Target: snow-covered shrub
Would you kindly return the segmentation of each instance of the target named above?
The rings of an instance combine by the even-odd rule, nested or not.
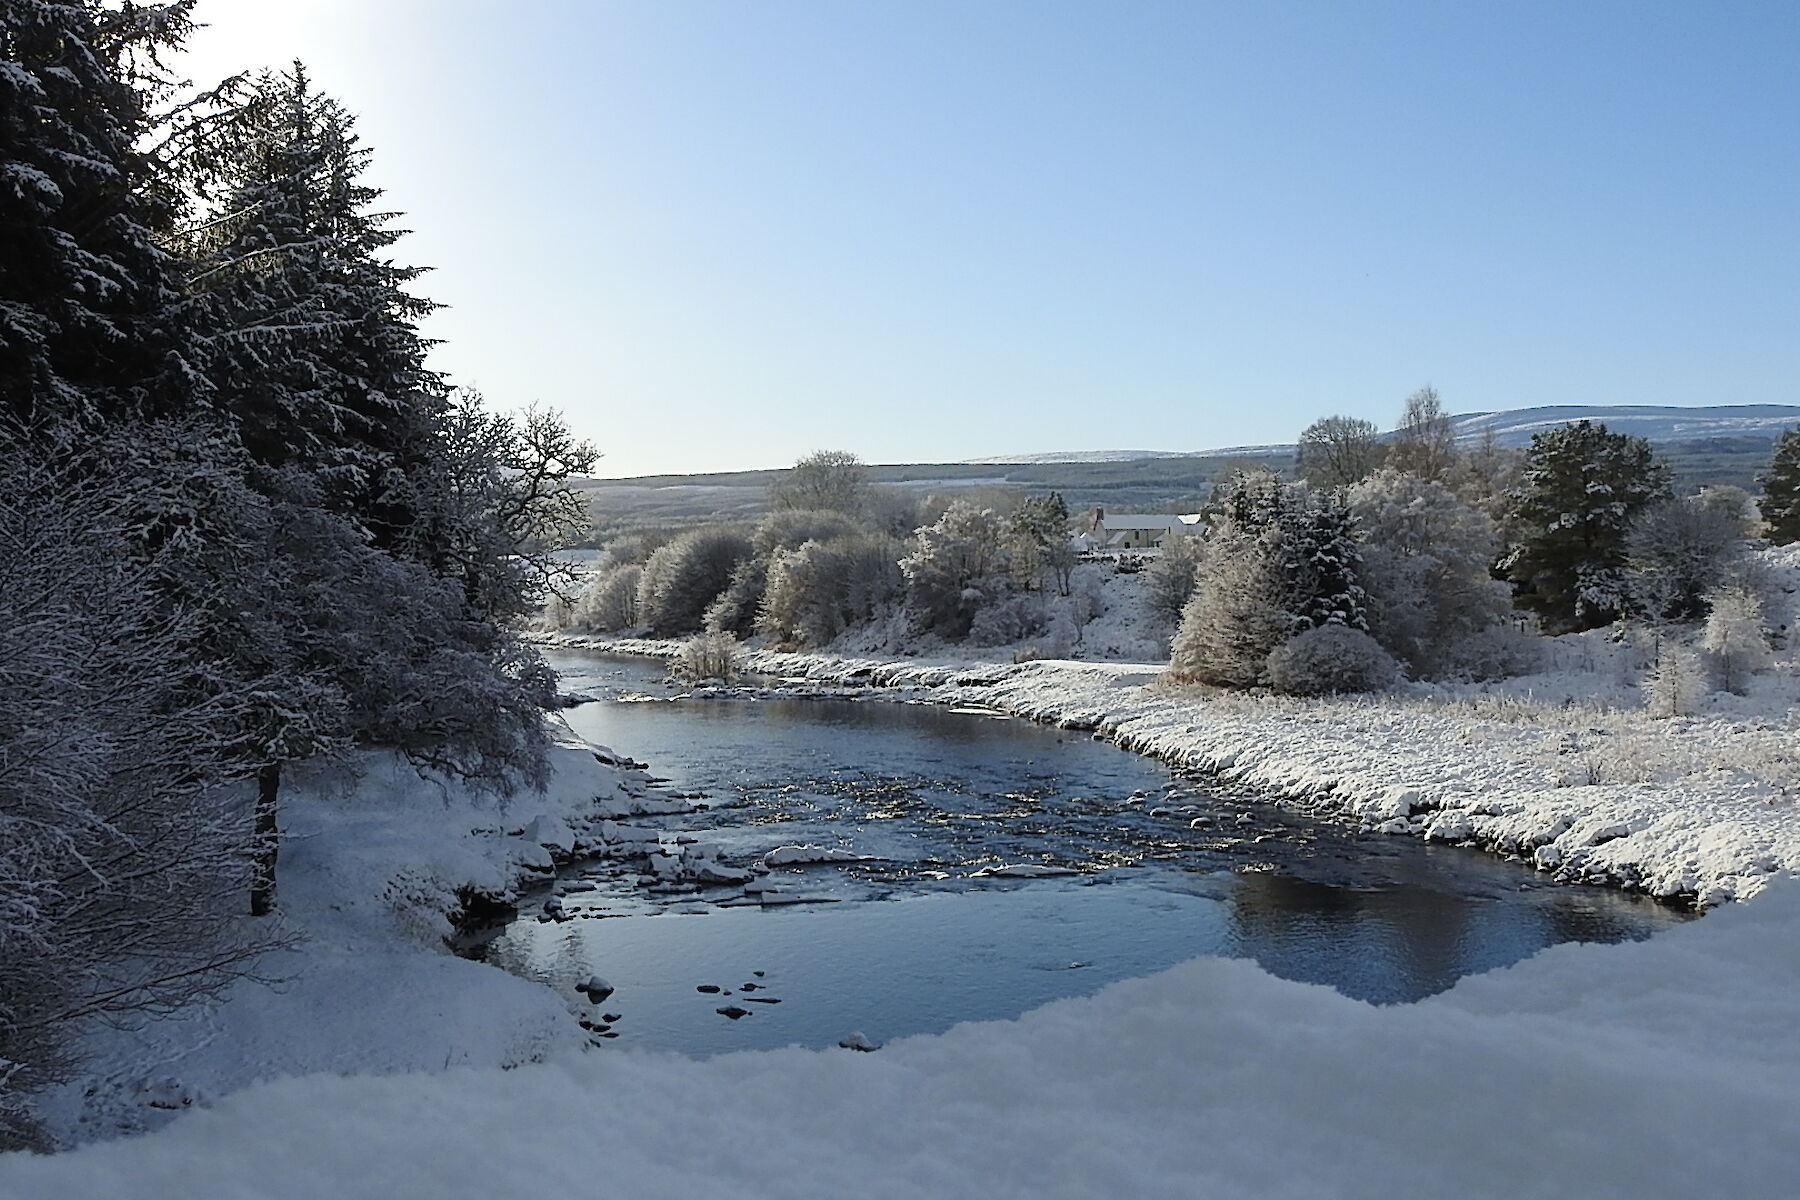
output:
[[[1441,673],[1446,676],[1475,681],[1490,681],[1531,674],[1543,668],[1545,639],[1509,626],[1496,626],[1464,637],[1446,648],[1441,665]]]
[[[730,681],[736,678],[739,672],[740,648],[735,638],[727,633],[704,633],[688,639],[681,646],[671,664],[671,674],[684,682],[697,683],[711,679]]]
[[[758,554],[739,563],[733,571],[726,587],[706,609],[703,619],[705,629],[710,632],[727,632],[739,637],[754,632],[764,598],[770,563],[768,557]]]
[[[758,521],[750,537],[757,554],[767,556],[778,550],[796,548],[809,541],[826,541],[856,533],[860,527],[852,517],[839,510],[792,509],[771,512]]]
[[[654,552],[644,566],[638,593],[638,620],[658,636],[671,636],[700,630],[707,607],[725,590],[737,565],[752,555],[750,539],[733,526],[707,526],[685,532]]]
[[[1647,710],[1652,717],[1667,718],[1692,715],[1700,709],[1707,689],[1706,670],[1701,658],[1695,651],[1664,637],[1657,644],[1655,662],[1643,686]]]
[[[1171,646],[1171,676],[1231,687],[1250,687],[1265,681],[1269,653],[1288,638],[1311,627],[1333,624],[1361,630],[1366,627],[1365,595],[1358,579],[1362,559],[1352,534],[1353,520],[1340,499],[1299,484],[1283,485],[1271,473],[1241,473],[1226,485],[1218,503],[1219,513],[1206,539],[1198,585],[1183,610],[1182,622]]]
[[[569,608],[564,627],[589,632],[614,632],[638,625],[637,595],[643,569],[635,564],[616,564],[599,570],[590,575],[587,585]]]
[[[1747,689],[1750,676],[1771,666],[1773,659],[1764,630],[1763,609],[1760,597],[1747,587],[1734,586],[1721,589],[1709,597],[1711,611],[1702,634],[1701,645],[1724,690],[1742,695]]]
[[[970,624],[968,640],[979,646],[1009,645],[1035,636],[1046,629],[1046,613],[1044,605],[1038,597],[1025,593],[1002,598],[978,610]]]
[[[1691,621],[1706,614],[1706,594],[1727,580],[1736,564],[1745,557],[1745,516],[1724,499],[1693,496],[1659,502],[1644,508],[1634,519],[1626,534],[1629,595],[1634,609],[1652,620]]]
[[[1160,554],[1143,572],[1147,607],[1154,616],[1172,626],[1179,624],[1183,609],[1197,584],[1203,561],[1203,543],[1200,537],[1167,537]]]
[[[1070,618],[1077,629],[1086,625],[1107,613],[1107,605],[1104,585],[1099,572],[1091,570],[1079,570],[1072,573],[1068,609]]]
[[[1267,673],[1271,687],[1284,694],[1302,696],[1377,691],[1392,687],[1399,679],[1398,665],[1392,656],[1366,632],[1340,625],[1329,624],[1308,629],[1276,647],[1268,656]]]
[[[909,551],[898,562],[906,582],[906,608],[914,628],[954,638],[965,636],[976,613],[988,599],[1007,591],[1006,558],[1003,549],[1003,523],[993,510],[958,499],[951,502],[938,520],[915,531]]]
[[[1369,631],[1417,677],[1432,678],[1468,673],[1459,649],[1472,638],[1503,623],[1512,611],[1508,586],[1491,578],[1490,568],[1497,551],[1497,526],[1486,514],[1461,501],[1448,486],[1386,469],[1350,489],[1348,499],[1357,523],[1362,552],[1361,580],[1369,598]],[[1482,677],[1504,661],[1490,658]]]
[[[796,548],[776,551],[769,565],[758,627],[781,641],[797,641],[814,647],[829,643],[848,627],[868,622],[899,601],[903,582],[898,562],[901,546],[896,540],[879,534],[852,534],[826,542],[810,541]]]

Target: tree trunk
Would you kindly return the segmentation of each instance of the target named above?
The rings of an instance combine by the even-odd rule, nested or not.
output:
[[[278,849],[277,814],[277,801],[280,784],[280,762],[272,762],[261,767],[258,772],[258,794],[255,811],[251,915],[256,916],[268,915],[275,907],[275,880]]]

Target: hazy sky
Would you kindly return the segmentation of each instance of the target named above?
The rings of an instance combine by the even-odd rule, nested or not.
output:
[[[188,72],[202,79],[298,57],[359,116],[377,184],[414,234],[396,247],[402,261],[435,267],[421,287],[449,308],[430,322],[438,366],[503,407],[548,403],[604,448],[606,475],[778,466],[816,448],[849,448],[872,462],[957,460],[995,452],[1120,448],[1190,449],[1290,440],[1315,417],[1337,411],[1391,425],[1407,392],[1431,381],[1454,412],[1551,404],[1800,403],[1800,3],[1519,2],[1128,3],[684,0],[203,0]]]

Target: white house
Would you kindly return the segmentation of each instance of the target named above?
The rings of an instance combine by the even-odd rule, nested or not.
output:
[[[1096,507],[1084,523],[1085,529],[1072,540],[1077,552],[1150,556],[1159,553],[1167,538],[1187,536],[1199,532],[1199,515],[1183,516],[1151,514],[1107,514],[1103,508]]]

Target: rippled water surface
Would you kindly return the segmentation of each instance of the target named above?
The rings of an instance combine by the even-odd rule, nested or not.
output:
[[[726,861],[747,865],[775,846],[812,843],[866,856],[853,862],[776,869],[769,881],[800,904],[763,904],[737,886],[657,893],[638,885],[641,865],[596,862],[563,900],[574,919],[552,924],[522,917],[484,949],[489,961],[556,985],[594,1022],[609,1025],[610,1043],[709,1053],[752,1047],[831,1044],[854,1029],[878,1041],[974,1019],[1010,1018],[1035,1005],[1202,955],[1248,956],[1280,976],[1326,984],[1375,1003],[1413,1000],[1561,941],[1642,938],[1686,917],[1649,901],[1601,889],[1557,887],[1522,865],[1457,848],[1368,834],[1283,812],[1254,796],[1171,774],[1166,767],[1085,735],[924,705],[786,698],[678,699],[655,663],[557,651],[565,688],[600,698],[567,712],[582,735],[647,762],[669,792],[698,796],[699,812],[634,821],[722,848]],[[590,1006],[574,987],[597,972],[618,990],[600,1006]],[[1037,879],[977,874],[1006,867],[1069,872]]]

